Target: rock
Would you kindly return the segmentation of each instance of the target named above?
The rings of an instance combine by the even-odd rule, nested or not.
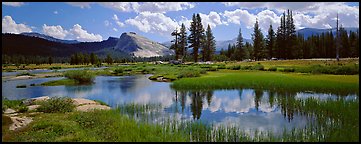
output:
[[[74,98],[73,101],[74,105],[78,106],[81,105],[98,105],[100,104],[92,100],[81,98]]]
[[[37,109],[40,105],[29,105],[31,106],[27,106],[29,111]]]
[[[11,114],[17,112],[14,110],[9,108],[5,110],[4,114]]]
[[[42,101],[47,100],[51,98],[48,96],[43,96],[41,97],[34,98],[28,99],[27,99],[22,102],[23,104],[28,106],[34,104],[32,103]]]
[[[27,125],[31,122],[32,122],[32,118],[26,117],[21,117],[23,118],[17,117],[10,117],[13,122],[10,126],[9,129],[10,130],[16,130],[23,127]]]
[[[104,110],[110,110],[110,107],[109,106],[99,105],[81,105],[83,106],[79,106],[75,109],[78,111],[83,111],[85,112],[97,109]]]

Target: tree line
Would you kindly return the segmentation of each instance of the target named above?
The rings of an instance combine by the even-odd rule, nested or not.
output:
[[[329,58],[336,58],[336,48],[339,47],[339,56],[342,58],[355,57],[359,57],[359,31],[350,31],[349,33],[341,26],[340,28],[336,27],[338,36],[332,33],[332,28],[329,32],[325,32],[318,35],[313,35],[306,38],[300,33],[296,34],[295,26],[292,11],[287,10],[287,15],[285,11],[281,17],[279,26],[276,32],[273,29],[272,24],[270,24],[266,38],[262,33],[258,23],[258,19],[257,18],[253,28],[252,38],[253,44],[246,42],[244,45],[241,29],[240,27],[236,43],[232,45],[228,44],[228,49],[224,50],[222,49],[218,55],[215,54],[215,41],[209,24],[206,31],[203,28],[199,14],[193,16],[189,30],[190,34],[188,37],[184,24],[182,23],[180,31],[176,30],[170,34],[176,38],[172,42],[171,49],[175,50],[175,59],[179,58],[183,59],[187,56],[192,56],[194,62],[200,61],[209,61],[213,60],[218,61],[232,60],[239,61],[246,59],[256,60],[273,59],[271,58],[284,59]],[[187,50],[190,47],[193,51],[187,55]]]

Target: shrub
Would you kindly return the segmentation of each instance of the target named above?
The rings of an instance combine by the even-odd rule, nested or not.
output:
[[[118,68],[114,70],[114,73],[123,73],[123,68]]]
[[[95,76],[91,73],[87,71],[83,70],[77,70],[73,71],[68,71],[63,75],[66,77],[70,79],[76,80],[75,81],[79,84],[88,84],[93,82]]]
[[[17,85],[16,88],[26,88],[26,85]]]
[[[22,105],[17,108],[18,110],[18,112],[23,113],[28,111],[28,107],[24,105]]]
[[[219,65],[218,64],[217,69],[226,69],[226,67],[223,63],[223,65]]]
[[[41,112],[50,113],[59,113],[72,112],[74,110],[75,106],[72,99],[67,97],[53,97],[49,99],[49,100],[41,102],[40,103],[41,107],[40,105],[37,110]]]
[[[52,70],[56,69],[54,70],[58,69],[61,69],[61,66],[55,66],[51,67],[48,69]]]
[[[201,73],[200,71],[194,70],[184,70],[183,72],[182,70],[178,76],[178,78],[194,77],[199,77]]]
[[[244,66],[240,68],[242,69],[240,70],[251,70],[252,66]]]
[[[264,66],[258,63],[258,64],[255,65],[250,68],[253,70],[264,70]]]
[[[36,76],[33,74],[28,73],[30,72],[23,72],[16,75],[17,76],[26,76],[24,75],[32,76]]]
[[[232,70],[240,70],[241,66],[240,68],[240,65],[234,65],[229,68]]]
[[[212,67],[208,68],[208,71],[217,71],[218,70],[217,67]]]
[[[277,71],[277,67],[271,67],[267,70],[270,71]]]

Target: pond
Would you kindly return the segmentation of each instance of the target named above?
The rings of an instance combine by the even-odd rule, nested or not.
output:
[[[15,76],[15,75],[28,72],[28,73],[33,74],[43,73],[52,72],[61,72],[71,70],[81,70],[88,69],[93,70],[104,69],[108,67],[98,67],[96,68],[70,68],[55,70],[46,69],[42,69],[26,70],[21,70],[10,72],[2,72],[2,76]]]
[[[133,76],[97,76],[93,85],[70,86],[30,86],[30,84],[39,84],[48,81],[62,79],[62,77],[44,78],[34,79],[18,80],[2,82],[2,96],[11,99],[17,99],[30,98],[42,96],[66,96],[74,98],[84,98],[103,101],[112,107],[115,107],[131,103],[143,105],[144,104],[161,104],[161,113],[156,120],[166,117],[173,117],[180,120],[189,121],[195,120],[207,123],[211,123],[216,126],[219,125],[236,126],[245,130],[272,131],[276,133],[281,133],[284,129],[301,128],[312,122],[313,118],[307,117],[296,112],[295,108],[291,108],[283,102],[286,100],[305,99],[311,97],[319,100],[336,99],[342,98],[348,100],[358,100],[358,96],[354,95],[349,95],[345,97],[341,97],[331,94],[304,92],[293,93],[289,92],[276,92],[257,89],[222,90],[204,91],[177,91],[170,88],[170,83],[151,81],[147,78],[151,75],[137,75]],[[24,85],[28,86],[25,88],[16,88],[17,85]]]

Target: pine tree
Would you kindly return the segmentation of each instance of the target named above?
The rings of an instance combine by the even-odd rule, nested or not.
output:
[[[186,29],[184,24],[182,23],[180,30],[180,37],[179,41],[180,55],[182,55],[182,60],[186,57],[187,53],[187,34]]]
[[[273,54],[274,48],[275,34],[272,27],[272,25],[271,23],[268,31],[267,39],[266,44],[266,45],[268,52],[268,58],[270,59],[275,56]]]
[[[48,57],[48,63],[50,66],[53,62],[53,59],[50,55],[50,57]]]
[[[236,47],[237,51],[237,60],[241,60],[240,61],[244,58],[244,50],[243,46],[244,47],[243,43],[243,39],[241,29],[240,27],[239,32],[239,33],[237,37]]]
[[[339,30],[340,36],[340,42],[341,46],[340,51],[340,57],[341,57],[345,58],[350,56],[350,47],[348,37],[347,31],[342,27],[342,24]]]
[[[106,60],[105,60],[107,64],[108,62],[108,66],[109,65],[113,64],[113,60],[111,56],[109,55],[111,54],[107,54]]]
[[[96,63],[98,60],[97,56],[93,53],[91,53],[90,56],[90,61],[92,65],[96,64]]]
[[[259,59],[264,58],[263,55],[263,50],[264,46],[262,45],[264,45],[263,40],[263,35],[260,28],[259,29],[258,20],[256,20],[256,22],[254,26],[254,33],[252,35],[253,45],[254,43],[253,50],[253,55],[256,61],[261,60]]]
[[[285,13],[283,13],[283,16],[281,18],[280,26],[278,27],[276,37],[276,53],[278,58],[285,58],[285,50],[286,46],[285,43],[286,45],[285,36],[285,26],[286,28],[285,21]]]
[[[175,59],[178,60],[180,54],[180,50],[179,41],[180,33],[178,32],[178,28],[175,29],[177,30],[174,30],[171,34],[171,36],[175,36],[175,39],[170,42],[174,42],[174,44],[172,44],[170,48],[174,50],[175,52]]]
[[[193,15],[191,25],[189,30],[190,32],[190,36],[188,37],[188,41],[190,44],[189,48],[193,48],[193,52],[192,53],[194,61],[195,62],[199,61],[198,60],[198,53],[199,49],[202,45],[202,41],[204,40],[204,30],[201,22],[201,18],[199,14],[195,15],[194,13]]]
[[[207,28],[206,33],[206,37],[204,45],[204,48],[203,46],[205,53],[204,53],[205,55],[205,61],[211,61],[215,51],[216,46],[214,38],[212,31],[210,27],[210,25],[208,25]]]

